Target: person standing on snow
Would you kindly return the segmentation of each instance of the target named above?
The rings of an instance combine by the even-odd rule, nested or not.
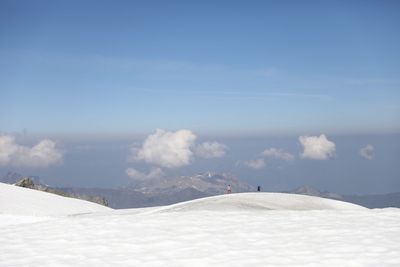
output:
[[[232,193],[232,189],[230,184],[229,186],[228,184],[226,192],[228,194]]]

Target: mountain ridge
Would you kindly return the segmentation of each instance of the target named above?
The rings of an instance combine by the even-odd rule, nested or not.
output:
[[[70,196],[88,200],[88,198],[93,198],[104,199],[109,207],[120,209],[123,208],[136,208],[168,205],[180,202],[216,195],[225,194],[227,185],[231,185],[234,193],[239,192],[254,192],[257,190],[252,186],[227,173],[220,174],[208,171],[192,175],[172,177],[161,177],[145,181],[139,181],[129,186],[118,188],[91,188],[69,187],[56,187],[46,190],[59,192],[60,195]],[[331,199],[344,201],[360,205],[369,208],[400,207],[400,192],[396,192],[385,194],[353,195],[338,194],[327,191],[320,191],[310,186],[305,185],[289,191],[281,191],[281,193],[288,193],[315,196]],[[11,172],[4,177],[0,178],[0,181],[11,183],[15,183],[24,176]],[[40,178],[36,176],[25,176],[31,179],[36,184],[43,184],[38,182]]]

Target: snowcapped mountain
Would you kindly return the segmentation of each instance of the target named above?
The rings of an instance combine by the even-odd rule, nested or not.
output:
[[[202,173],[199,173],[195,175],[189,176],[167,177],[151,179],[152,180],[143,181],[134,186],[134,189],[145,194],[174,193],[189,189],[193,189],[207,195],[214,195],[226,193],[227,186],[230,185],[232,189],[232,192],[243,192],[256,191],[253,187],[241,181],[233,175],[222,173],[224,174],[219,174],[212,172],[206,172]]]
[[[133,185],[120,188],[111,189],[97,188],[79,188],[75,187],[63,188],[52,188],[41,183],[39,177],[27,176],[23,176],[17,173],[10,172],[0,180],[14,184],[20,182],[20,186],[26,187],[70,197],[96,202],[104,205],[106,203],[113,208],[127,208],[144,207],[166,205],[194,199],[226,193],[227,186],[230,185],[233,192],[250,192],[255,190],[252,186],[241,181],[233,175],[224,173],[220,174],[208,171],[209,172],[199,173],[194,175],[170,177],[161,177],[138,182]]]
[[[108,206],[119,209],[124,208],[133,208],[166,205],[225,193],[227,185],[231,185],[233,192],[254,192],[256,189],[252,186],[240,180],[234,176],[226,173],[220,174],[208,171],[194,175],[158,178],[139,182],[131,186],[110,189],[100,188],[79,188],[75,187],[65,188],[49,188],[45,191],[76,198],[92,201],[103,204],[107,202]],[[345,201],[371,208],[400,207],[400,193],[394,193],[374,195],[342,195],[326,191],[321,191],[309,186],[303,186],[290,191],[284,191],[284,193],[288,193],[315,196]],[[20,180],[27,177],[33,181],[36,186],[42,184],[41,179],[35,176],[23,176],[17,173],[11,172],[0,178],[0,181],[8,183],[15,183]]]
[[[121,188],[113,189],[83,188],[60,188],[61,190],[72,193],[101,196],[107,199],[109,206],[113,208],[128,208],[145,207],[167,205],[180,202],[214,195],[225,194],[228,185],[230,185],[233,192],[253,192],[256,190],[252,186],[241,181],[233,175],[227,174],[220,174],[212,172],[206,172],[188,176],[166,177],[156,178],[138,182],[134,185]]]

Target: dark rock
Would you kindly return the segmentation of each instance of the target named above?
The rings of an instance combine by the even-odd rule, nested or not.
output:
[[[62,196],[65,197],[74,198],[92,202],[96,203],[101,205],[108,206],[108,202],[104,197],[98,196],[94,196],[82,194],[79,194],[71,192],[66,192],[62,190],[49,187],[45,185],[41,184],[37,184],[30,178],[32,177],[27,177],[23,178],[14,184],[17,186],[33,189]]]

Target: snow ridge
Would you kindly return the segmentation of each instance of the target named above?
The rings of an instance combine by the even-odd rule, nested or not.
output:
[[[0,213],[15,215],[34,216],[64,216],[87,213],[112,211],[112,209],[101,205],[86,201],[64,197],[49,193],[2,183],[0,183]]]
[[[364,207],[354,204],[341,201],[311,196],[283,193],[261,193],[246,193],[228,194],[204,198],[189,201],[175,204],[153,210],[153,212],[185,211],[206,210],[226,211],[249,210],[367,210]]]

